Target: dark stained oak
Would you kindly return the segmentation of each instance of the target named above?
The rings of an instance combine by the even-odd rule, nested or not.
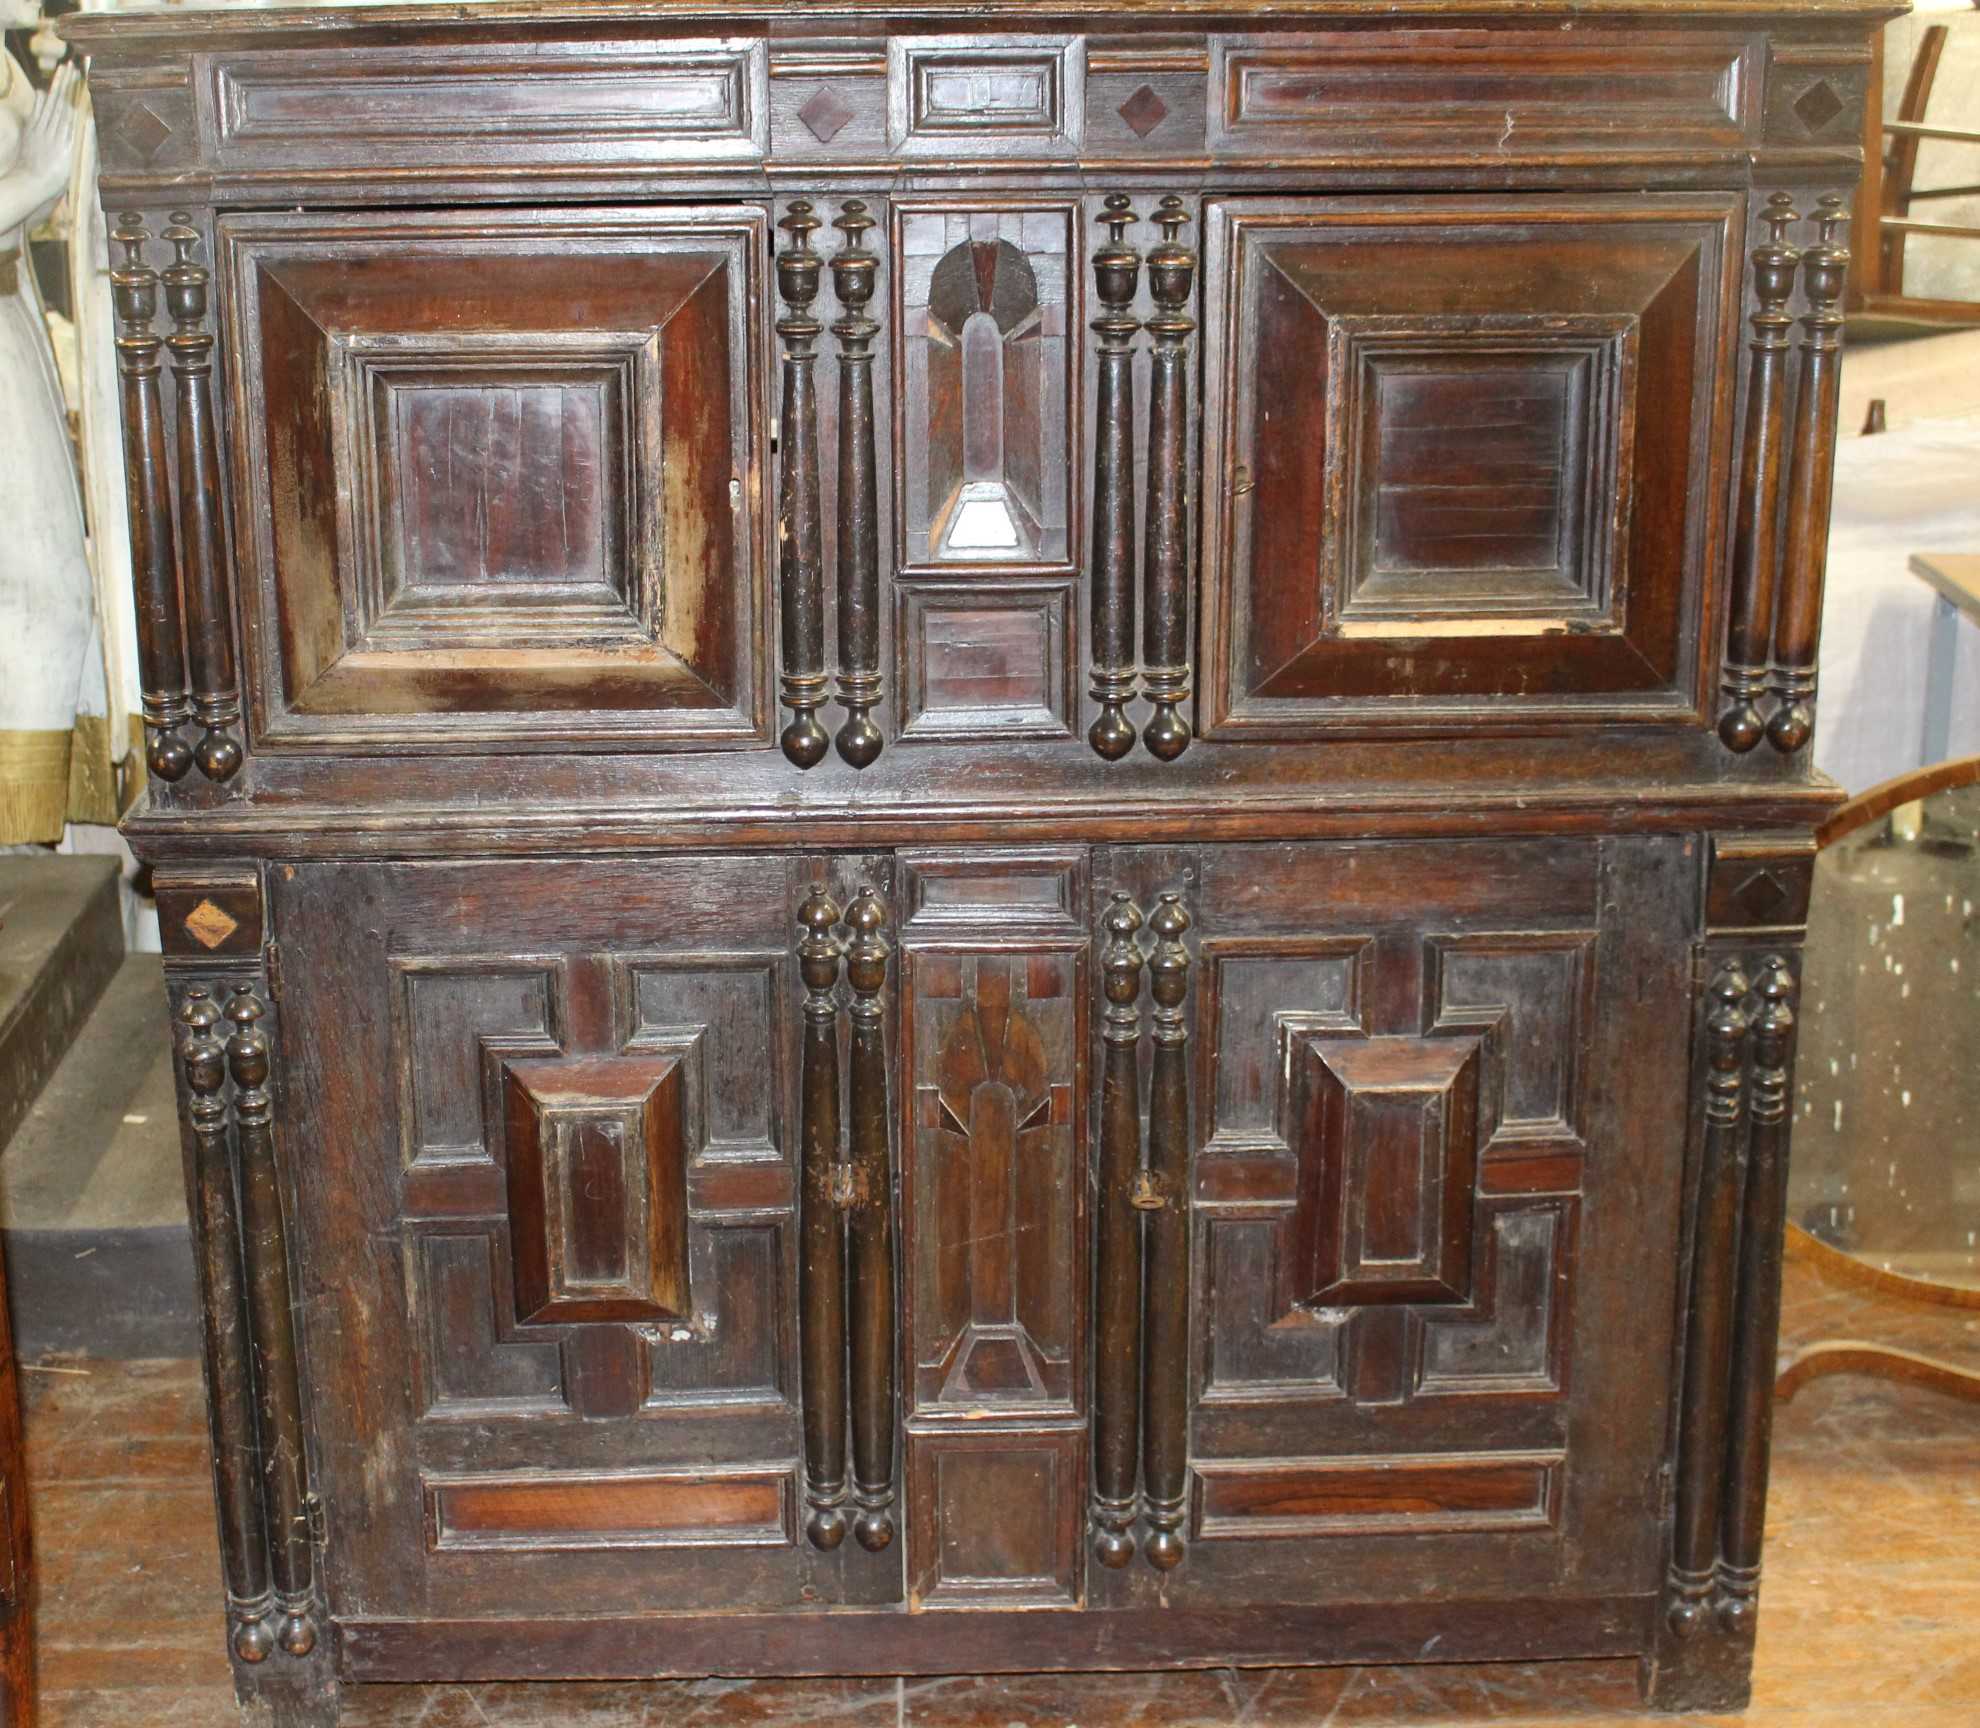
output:
[[[1809,760],[1847,200],[1881,0],[1479,0],[1132,0],[1125,6],[882,0],[503,0],[485,6],[91,14],[64,23],[90,61],[113,270],[150,786],[125,828],[157,880],[206,1343],[227,1655],[247,1720],[330,1728],[347,1682],[729,1673],[825,1675],[1468,1659],[1635,1658],[1657,1708],[1738,1709],[1754,1660],[1795,1006],[1811,832],[1838,802]]]

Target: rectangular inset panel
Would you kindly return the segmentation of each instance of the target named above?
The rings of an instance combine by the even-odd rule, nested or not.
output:
[[[711,205],[684,209],[263,214],[227,217],[219,241],[233,285],[229,350],[239,355],[247,410],[236,422],[238,471],[250,480],[241,553],[250,694],[263,744],[477,746],[638,739],[700,744],[767,740],[767,660],[759,647],[761,525],[752,504],[763,425],[755,279],[768,213],[760,207]]]
[[[1083,1509],[1083,1431],[910,1435],[908,1440],[909,1604],[917,1608],[988,1606],[1076,1606],[1080,1598]]]
[[[650,42],[598,43],[588,53],[516,41],[504,44],[499,65],[471,62],[445,51],[400,47],[381,57],[249,52],[225,55],[214,67],[210,99],[216,149],[225,165],[290,164],[304,143],[312,162],[330,165],[362,158],[381,167],[436,162],[574,161],[585,155],[637,161],[753,159],[762,155],[767,135],[762,46],[740,41],[686,39],[658,49]]]
[[[1549,1528],[1557,1517],[1561,1452],[1524,1455],[1427,1456],[1325,1460],[1262,1460],[1198,1465],[1194,1472],[1193,1523],[1199,1540],[1298,1536],[1392,1534]]]
[[[1292,739],[1337,729],[1451,724],[1468,731],[1651,718],[1701,723],[1705,625],[1722,524],[1707,477],[1722,428],[1734,289],[1733,202],[1710,194],[1399,199],[1214,200],[1207,216],[1202,671],[1206,733]]]
[[[900,200],[893,204],[896,368],[904,398],[895,419],[897,545],[900,567],[909,572],[993,568],[1002,572],[1069,572],[1079,498],[1069,479],[1079,473],[1073,333],[1077,329],[1080,292],[1073,268],[1076,206],[1065,200],[1033,202],[1013,198],[993,204]]]
[[[950,852],[901,853],[905,874],[906,926],[1022,923],[1034,926],[1062,921],[1070,926],[1081,925],[1074,908],[1083,906],[1084,851],[1036,853],[973,849]]]
[[[1494,149],[1502,158],[1561,151],[1621,153],[1649,145],[1723,150],[1739,146],[1744,137],[1743,44],[1738,36],[1577,29],[1572,33],[1510,35],[1473,29],[1316,33],[1293,40],[1215,39],[1212,46],[1211,142],[1216,151],[1284,155],[1305,148],[1337,154],[1413,150],[1427,154]]]
[[[1002,737],[1069,738],[1077,701],[1069,589],[1062,585],[995,586],[987,582],[958,583],[899,582],[899,662],[905,709],[903,736],[968,741]]]
[[[562,1473],[525,1476],[423,1477],[429,1549],[434,1552],[655,1548],[691,1546],[787,1546],[793,1541],[792,1478],[787,1466],[748,1469],[583,1475]]]
[[[1077,156],[1083,118],[1084,43],[1082,38],[1001,36],[993,40],[964,36],[896,37],[889,44],[889,127],[891,147],[904,155],[962,157],[984,154],[1055,157]]]
[[[1071,944],[935,946],[904,942],[902,977],[910,1012],[902,1064],[910,1155],[904,1199],[908,1238],[910,1409],[962,1413],[1026,1409],[1071,1411],[1084,1401],[1081,1316],[1085,1305],[1085,1161],[1083,1155],[1084,950]]]

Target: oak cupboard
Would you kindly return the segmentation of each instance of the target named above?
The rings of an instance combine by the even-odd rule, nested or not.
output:
[[[90,58],[114,261],[151,787],[127,831],[156,869],[196,1228],[231,1645],[242,1703],[285,1725],[333,1722],[340,1682],[1638,1656],[1651,1704],[1722,1709],[1745,1701],[1759,1583],[1789,1075],[1813,828],[1835,799],[1808,764],[1849,200],[1878,2],[1321,5],[571,0],[567,3],[96,13],[65,25]]]

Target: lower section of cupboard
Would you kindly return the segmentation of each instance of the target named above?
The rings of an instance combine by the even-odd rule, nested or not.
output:
[[[1658,1699],[1724,1704],[1744,1687],[1765,1470],[1757,1371],[1770,1345],[1768,1226],[1782,1145],[1800,853],[1764,838],[1651,837],[276,865],[268,873],[161,870],[209,1312],[225,1549],[243,1688],[272,1696],[312,1672],[322,1680],[974,1671],[1642,1655]]]

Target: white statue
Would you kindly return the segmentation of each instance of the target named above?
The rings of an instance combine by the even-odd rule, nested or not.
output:
[[[51,212],[69,183],[75,139],[77,71],[64,65],[40,94],[9,53],[0,53],[0,296],[0,422],[8,455],[0,475],[0,843],[60,839],[68,808],[70,749],[93,631],[92,583],[65,404],[27,245],[28,231]]]

